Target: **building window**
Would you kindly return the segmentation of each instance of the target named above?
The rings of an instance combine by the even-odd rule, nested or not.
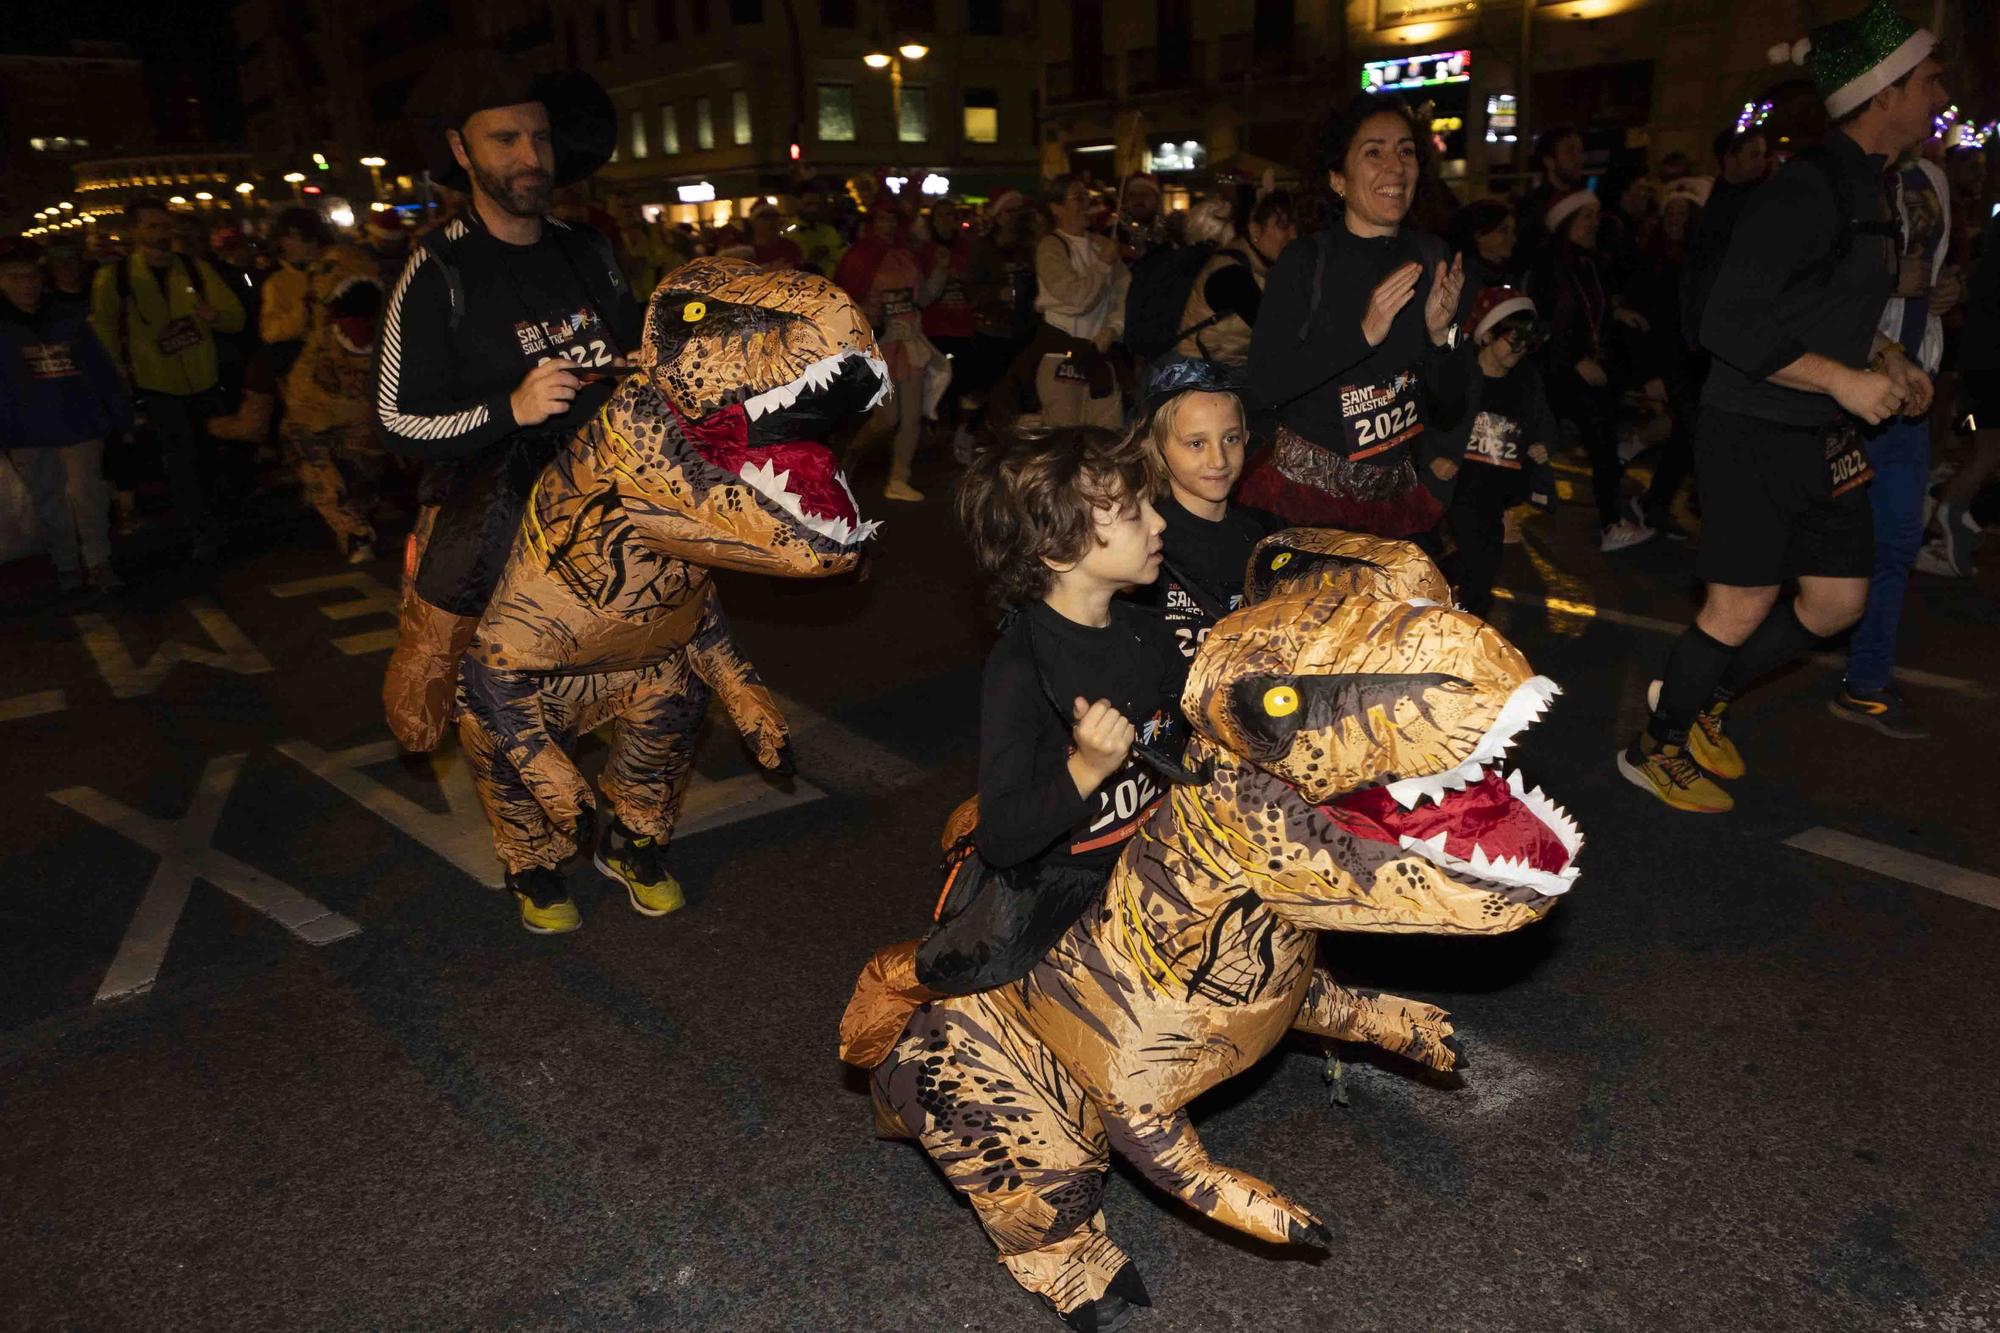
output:
[[[645,113],[641,110],[632,110],[629,117],[630,125],[631,155],[634,160],[644,159],[648,153]]]
[[[852,85],[843,83],[821,83],[816,86],[816,112],[817,138],[823,142],[854,142],[856,138]]]
[[[676,107],[671,103],[663,103],[660,107],[660,142],[662,154],[669,156],[678,154],[680,150],[678,122]]]
[[[887,0],[883,7],[886,12],[893,30],[904,32],[932,32],[936,27],[935,0]]]
[[[1255,0],[1253,31],[1254,48],[1258,54],[1282,52],[1290,47],[1294,39],[1295,7],[1294,0]]]
[[[679,35],[678,22],[678,0],[655,0],[657,39],[663,42],[677,40]]]
[[[753,25],[763,23],[763,0],[729,0],[730,20],[733,25]]]
[[[820,0],[820,20],[823,27],[831,28],[854,29],[857,25],[857,0]]]
[[[605,5],[601,3],[596,7],[594,14],[595,44],[596,58],[600,60],[605,59],[610,53],[609,25],[607,11]]]
[[[711,150],[715,145],[711,100],[706,97],[700,97],[695,100],[696,129],[697,147],[701,150]]]
[[[692,0],[691,9],[692,29],[697,34],[706,34],[710,29],[710,0]]]
[[[628,54],[635,50],[641,39],[640,28],[640,11],[639,0],[625,0],[623,14],[623,49]]]
[[[1004,36],[1004,0],[969,0],[967,16],[967,35],[980,36]]]
[[[752,140],[752,123],[750,101],[747,91],[739,89],[733,91],[731,95],[732,129],[732,142],[738,145],[749,144]]]
[[[905,86],[902,92],[901,111],[901,121],[898,130],[898,139],[902,142],[915,143],[927,141],[929,134],[929,88]]]
[[[963,136],[967,142],[992,144],[999,141],[999,100],[997,90],[989,88],[969,88],[964,93]]]

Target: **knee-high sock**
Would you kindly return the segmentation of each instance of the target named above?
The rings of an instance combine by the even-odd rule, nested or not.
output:
[[[1672,648],[1663,680],[1659,703],[1647,726],[1654,740],[1664,744],[1683,744],[1697,713],[1710,702],[1741,650],[1716,640],[1697,625],[1690,625]]]
[[[1821,639],[1798,620],[1793,601],[1779,602],[1736,652],[1718,683],[1718,694],[1725,700],[1733,697],[1763,675],[1801,656],[1815,646]]]

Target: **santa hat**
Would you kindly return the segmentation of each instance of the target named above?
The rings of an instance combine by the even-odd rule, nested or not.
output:
[[[1810,36],[1806,59],[1807,68],[1830,116],[1837,120],[1867,103],[1871,98],[1917,67],[1937,47],[1936,35],[1899,15],[1888,0],[1876,0],[1856,16],[1817,27]]]
[[[1469,314],[1467,324],[1475,345],[1484,345],[1492,332],[1499,324],[1511,316],[1522,313],[1533,315],[1537,313],[1533,301],[1519,290],[1505,286],[1493,286],[1482,289]]]
[[[1553,200],[1545,215],[1545,226],[1552,233],[1558,231],[1568,218],[1584,207],[1598,204],[1596,196],[1587,189],[1578,189]]]
[[[1001,188],[987,201],[986,210],[988,217],[996,217],[1004,211],[1025,206],[1025,199],[1020,191],[1010,188]]]

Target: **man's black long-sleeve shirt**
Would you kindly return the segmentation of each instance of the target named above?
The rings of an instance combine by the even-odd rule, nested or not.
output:
[[[1883,184],[1884,157],[1867,154],[1847,135],[1835,129],[1812,161],[1793,160],[1754,193],[1731,237],[1727,254],[1704,309],[1700,337],[1715,359],[1701,399],[1705,405],[1787,425],[1813,427],[1830,421],[1841,411],[1831,396],[1771,384],[1769,377],[1810,351],[1855,369],[1868,365],[1875,331],[1894,284],[1896,247],[1880,234],[1856,230],[1856,224],[1882,224],[1889,219]]]
[[[608,365],[617,356],[637,349],[642,314],[609,247],[595,232],[548,217],[535,244],[520,247],[500,241],[469,215],[446,223],[442,241],[414,249],[388,299],[378,343],[375,426],[383,447],[402,455],[433,462],[474,456],[520,431],[509,402],[512,391],[538,362],[561,355],[585,368]],[[535,435],[567,438],[603,404],[614,386],[607,382],[582,386],[567,411],[533,428]]]

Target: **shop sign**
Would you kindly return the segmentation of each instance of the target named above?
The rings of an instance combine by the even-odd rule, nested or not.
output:
[[[1386,92],[1468,82],[1470,78],[1471,51],[1459,50],[1368,62],[1363,65],[1361,85],[1365,92]]]

